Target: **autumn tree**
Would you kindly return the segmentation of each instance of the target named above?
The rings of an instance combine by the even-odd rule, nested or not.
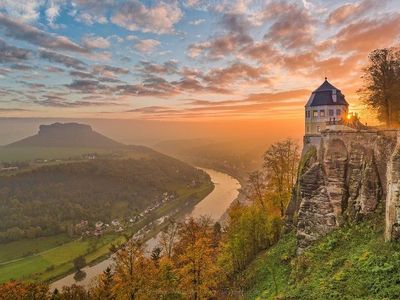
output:
[[[168,224],[162,231],[160,235],[160,239],[159,243],[161,248],[163,252],[167,257],[171,258],[172,256],[173,251],[175,242],[176,242],[178,230],[178,223],[173,219],[169,219]]]
[[[265,176],[265,172],[261,170],[257,170],[250,173],[247,180],[246,185],[242,190],[247,199],[257,203],[259,205],[266,210],[267,206],[266,202],[267,186],[267,180]]]
[[[112,300],[116,299],[115,294],[113,290],[114,281],[113,274],[110,267],[107,267],[103,272],[103,273],[98,276],[94,284],[90,289],[90,293],[95,299],[102,300]]]
[[[56,299],[65,300],[75,300],[77,299],[82,300],[90,300],[92,299],[89,293],[84,287],[79,285],[74,284],[70,286],[64,286],[61,291],[61,292]]]
[[[179,278],[179,274],[177,269],[172,259],[164,254],[159,260],[157,266],[156,281],[157,291],[157,295],[156,299],[180,299]]]
[[[228,277],[244,269],[251,260],[262,250],[266,249],[272,245],[278,240],[280,229],[279,222],[280,218],[275,216],[270,216],[259,206],[255,204],[247,205],[236,203],[229,211],[229,224],[225,230],[225,237],[222,249],[221,258]]]
[[[154,281],[155,267],[151,259],[145,257],[142,241],[131,239],[129,239],[113,256],[115,262],[114,285],[114,291],[118,299],[128,299],[132,300],[137,299],[152,299],[151,292],[154,286]]]
[[[180,288],[186,299],[204,299],[213,296],[218,283],[216,260],[217,249],[213,245],[213,228],[209,219],[204,217],[197,220],[191,218],[187,220],[179,227],[178,234],[179,238],[176,244],[174,255],[175,264],[179,273],[179,280]]]
[[[385,122],[388,128],[399,125],[400,121],[400,50],[393,48],[376,49],[369,54],[369,64],[364,70],[363,81],[364,79],[364,85],[360,92],[363,102],[375,112],[379,120]]]
[[[161,257],[162,250],[161,247],[157,247],[159,246],[155,247],[152,251],[150,256],[152,260],[155,264],[157,266],[159,261]]]
[[[297,171],[299,159],[299,146],[293,139],[287,139],[271,145],[264,154],[264,164],[263,164],[268,192],[273,201],[279,208],[281,216],[284,215],[287,204],[290,199],[292,188],[296,180]]]
[[[9,281],[0,285],[0,299],[5,300],[23,300],[27,299],[32,300],[44,300],[49,299],[49,288],[47,284],[41,283],[36,283],[16,281]]]

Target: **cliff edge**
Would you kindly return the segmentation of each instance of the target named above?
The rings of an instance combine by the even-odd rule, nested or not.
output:
[[[309,135],[305,136],[297,183],[293,189],[293,195],[286,212],[286,228],[295,228],[297,239],[298,252],[301,252],[317,239],[345,223],[356,222],[381,207],[385,207],[385,240],[400,240],[400,132],[395,130],[365,130],[361,131],[325,131],[318,135]]]

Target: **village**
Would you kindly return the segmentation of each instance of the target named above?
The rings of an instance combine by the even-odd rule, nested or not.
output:
[[[175,199],[175,195],[171,193],[164,192],[159,200],[153,205],[147,208],[142,212],[138,214],[128,218],[124,218],[114,219],[109,223],[103,220],[99,220],[95,223],[91,223],[87,220],[81,220],[79,223],[75,224],[74,233],[82,238],[94,236],[96,237],[100,237],[106,234],[113,233],[122,233],[131,227],[132,227],[142,221],[157,209],[166,203]],[[157,226],[161,224],[169,217],[177,211],[174,211],[169,214],[161,217],[155,220],[148,223],[135,233],[135,237],[141,237],[150,232],[154,226]]]

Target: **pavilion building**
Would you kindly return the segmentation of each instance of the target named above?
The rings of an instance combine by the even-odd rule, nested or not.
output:
[[[325,80],[321,86],[314,91],[312,93],[305,107],[305,135],[318,135],[330,125],[334,125],[345,124],[348,113],[349,105],[341,91],[328,82],[326,77]]]

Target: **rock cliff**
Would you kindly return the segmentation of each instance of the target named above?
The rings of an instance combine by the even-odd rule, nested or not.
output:
[[[36,135],[22,139],[6,146],[8,147],[74,147],[97,148],[115,148],[123,146],[123,145],[95,131],[88,125],[76,123],[56,123],[48,125],[40,125],[39,131]]]
[[[298,249],[299,253],[306,248],[315,240],[346,222],[356,221],[373,212],[379,207],[386,207],[386,232],[384,237],[388,240],[400,238],[400,136],[398,131],[392,130],[377,131],[377,130],[352,132],[326,131],[319,136],[305,136],[297,183],[293,190],[293,195],[286,212],[286,222],[288,227],[295,227],[297,233]]]

